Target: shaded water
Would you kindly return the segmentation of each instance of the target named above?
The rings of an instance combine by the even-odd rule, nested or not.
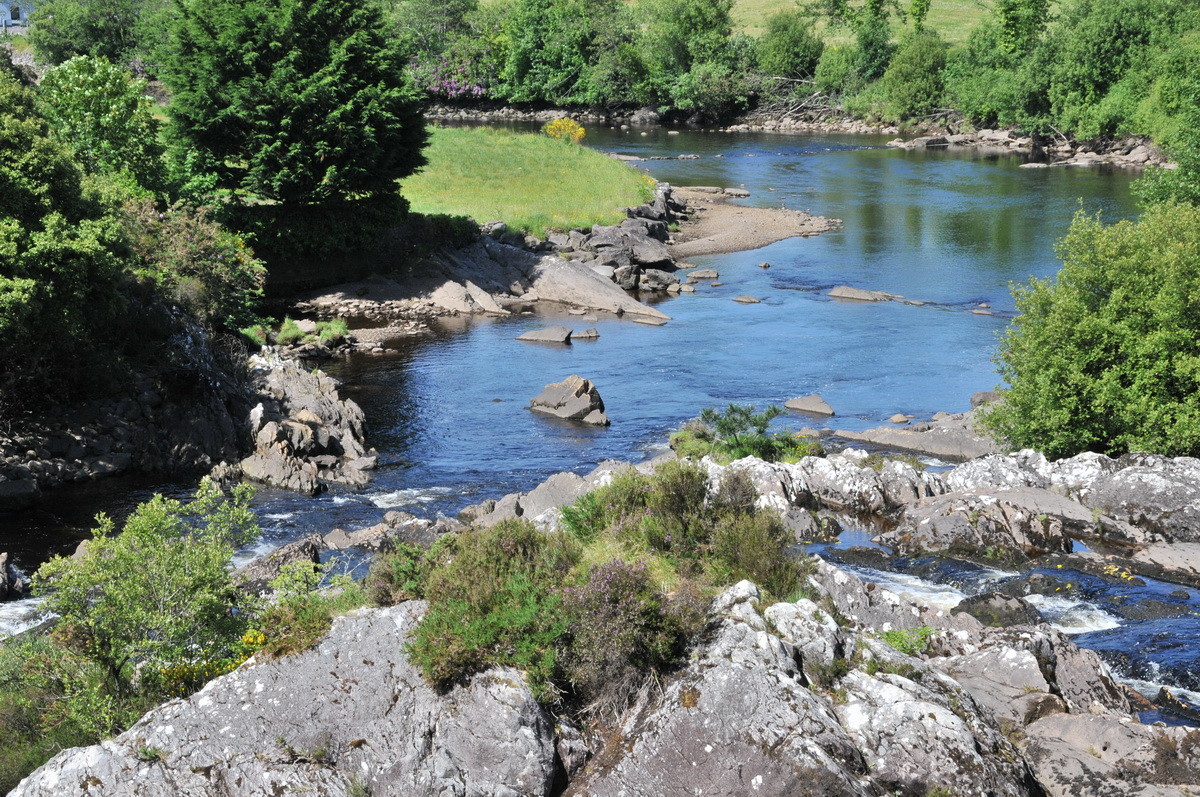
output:
[[[265,489],[256,501],[265,536],[260,550],[311,532],[370,525],[393,507],[429,516],[534,485],[557,470],[587,471],[604,458],[636,460],[663,447],[668,432],[709,405],[780,403],[790,397],[818,391],[836,409],[838,428],[877,426],[896,411],[925,418],[937,411],[965,411],[971,393],[997,385],[991,354],[1013,308],[1008,283],[1055,273],[1054,244],[1080,208],[1110,221],[1134,215],[1127,173],[1086,169],[1022,170],[1017,156],[981,157],[974,153],[889,151],[878,136],[803,136],[591,130],[588,141],[601,149],[646,157],[697,153],[698,160],[654,160],[635,165],[672,184],[747,187],[752,193],[746,204],[803,209],[844,220],[842,229],[813,238],[789,240],[752,252],[693,259],[696,265],[718,269],[723,283],[657,305],[675,320],[663,327],[543,316],[446,323],[431,336],[401,341],[394,357],[355,357],[328,367],[367,412],[370,442],[382,455],[372,484],[363,492],[337,490],[313,500]],[[1053,620],[1090,647],[1139,653],[1122,664],[1131,675],[1200,689],[1184,674],[1197,668],[1199,626],[1194,617],[1144,623],[1117,621],[1103,606],[1117,591],[1098,583],[1078,607],[1044,607]],[[123,479],[59,494],[38,512],[0,517],[0,550],[10,550],[30,570],[50,554],[73,548],[97,510],[120,516],[157,489],[181,497],[195,485]],[[576,372],[597,382],[613,427],[587,430],[534,416],[525,407],[542,386]],[[995,575],[966,571],[956,585],[875,573],[921,599],[955,603],[965,590],[977,591]],[[550,347],[516,342],[517,334],[554,322],[599,328],[600,340]],[[823,296],[838,283],[897,293],[930,305],[842,303]],[[0,634],[29,622],[33,607],[25,603],[0,605]],[[745,307],[730,300],[746,293],[764,300]],[[971,314],[980,303],[990,304],[997,316]],[[791,416],[776,423],[800,427],[809,420]]]

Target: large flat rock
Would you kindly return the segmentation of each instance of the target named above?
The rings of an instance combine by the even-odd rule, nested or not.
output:
[[[120,736],[95,746],[64,750],[20,783],[11,794],[20,797],[99,797],[319,794],[331,797],[358,795],[547,795],[552,789],[556,757],[552,722],[533,697],[520,672],[494,669],[440,696],[408,660],[404,645],[426,606],[412,601],[388,609],[367,610],[335,620],[330,634],[316,649],[277,661],[251,663],[210,683],[196,695],[159,706]],[[160,751],[161,760],[144,760],[149,749]]]
[[[885,448],[928,455],[950,462],[960,462],[992,454],[998,454],[1002,450],[994,441],[977,431],[974,412],[953,415],[940,413],[931,421],[914,423],[901,429],[894,426],[878,427],[862,431],[836,430],[834,434],[848,441],[873,444]]]

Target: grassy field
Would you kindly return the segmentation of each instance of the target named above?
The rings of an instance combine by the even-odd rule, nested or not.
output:
[[[542,236],[545,230],[618,223],[625,215],[622,208],[643,203],[652,195],[649,179],[623,163],[588,148],[554,140],[545,136],[482,128],[433,128],[426,156],[430,163],[419,173],[402,182],[401,192],[410,202],[413,210],[421,213],[467,215],[482,223],[501,219],[511,227]]]
[[[926,23],[927,27],[937,31],[946,41],[957,44],[964,43],[971,30],[982,20],[986,12],[986,6],[983,0],[932,0]],[[733,10],[734,23],[741,31],[756,37],[764,33],[767,18],[778,12],[797,8],[797,0],[736,0]],[[850,33],[844,29],[827,29],[823,23],[817,23],[822,35],[829,41],[838,42],[850,40]]]

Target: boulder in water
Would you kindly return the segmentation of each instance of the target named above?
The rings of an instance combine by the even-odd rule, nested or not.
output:
[[[604,404],[595,385],[589,380],[573,374],[562,382],[548,384],[540,394],[530,401],[530,408],[534,411],[567,420],[575,420],[594,425],[608,426],[610,422],[604,412]]]

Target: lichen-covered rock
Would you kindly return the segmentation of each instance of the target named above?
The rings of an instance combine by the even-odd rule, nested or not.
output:
[[[210,683],[195,696],[161,705],[117,738],[95,746],[65,750],[25,779],[11,794],[26,797],[170,795],[174,796],[316,794],[338,797],[368,793],[376,795],[547,795],[557,770],[553,725],[516,670],[494,669],[441,696],[426,684],[403,650],[405,639],[424,611],[423,603],[411,602],[337,619],[330,634],[316,649],[277,661],[251,663]]]

